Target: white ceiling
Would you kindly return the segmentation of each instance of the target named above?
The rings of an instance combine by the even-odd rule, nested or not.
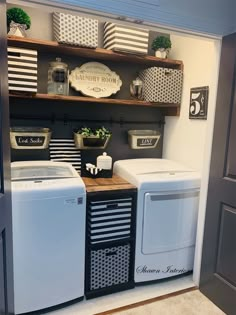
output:
[[[73,8],[78,12],[96,13],[101,16],[108,16],[127,20],[128,21],[139,23],[143,23],[146,25],[152,25],[199,33],[205,33],[208,35],[219,36],[231,33],[234,29],[235,22],[234,15],[235,0],[149,0],[40,0],[24,0],[24,2],[37,4],[40,5],[58,6],[64,8]],[[8,0],[10,2],[20,3],[22,1]]]

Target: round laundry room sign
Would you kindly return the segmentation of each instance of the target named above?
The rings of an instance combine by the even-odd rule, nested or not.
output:
[[[96,98],[107,97],[118,92],[122,84],[120,77],[116,73],[112,71],[105,65],[101,63],[97,62],[89,62],[84,64],[80,67],[75,68],[71,73],[69,77],[70,82],[72,87],[76,90],[87,96],[91,96]]]

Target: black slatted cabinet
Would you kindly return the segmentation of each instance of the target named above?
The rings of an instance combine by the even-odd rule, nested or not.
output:
[[[136,202],[137,192],[135,188],[126,190],[99,192],[94,192],[88,193],[87,198],[86,240],[86,261],[85,284],[85,292],[86,298],[91,298],[127,289],[134,288],[134,271],[136,216]]]

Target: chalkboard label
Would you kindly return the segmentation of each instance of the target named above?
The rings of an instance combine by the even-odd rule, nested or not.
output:
[[[43,146],[43,145],[45,141],[45,137],[43,136],[16,136],[15,138],[18,146],[29,146],[27,147],[36,146]]]
[[[190,91],[190,98],[189,115],[189,119],[207,119],[208,102],[209,88],[208,86],[203,86],[205,87],[191,88]]]
[[[137,139],[137,147],[151,147],[155,146],[158,139],[154,138],[145,138],[147,137],[143,138]]]

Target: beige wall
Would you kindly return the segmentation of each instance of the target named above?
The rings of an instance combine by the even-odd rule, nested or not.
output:
[[[208,185],[212,142],[214,122],[217,88],[219,65],[221,42],[218,40],[214,40],[187,36],[179,35],[172,35],[171,38],[173,47],[171,57],[175,59],[183,60],[184,66],[184,82],[180,117],[166,117],[165,131],[163,149],[163,157],[181,162],[200,171],[202,176],[201,184],[197,234],[194,273],[193,278],[196,285],[199,285],[202,248]],[[191,87],[209,86],[208,116],[207,120],[190,120],[188,117],[189,113],[190,91]]]
[[[181,108],[180,117],[166,117],[165,134],[163,153],[163,158],[173,159],[201,171],[204,163],[204,154],[206,143],[206,137],[215,109],[215,100],[217,85],[218,66],[218,61],[220,50],[219,41],[215,40],[179,35],[171,35],[172,47],[171,58],[183,60],[184,66],[184,81]],[[189,119],[190,88],[200,87],[203,86],[209,86],[208,120],[197,120]]]

